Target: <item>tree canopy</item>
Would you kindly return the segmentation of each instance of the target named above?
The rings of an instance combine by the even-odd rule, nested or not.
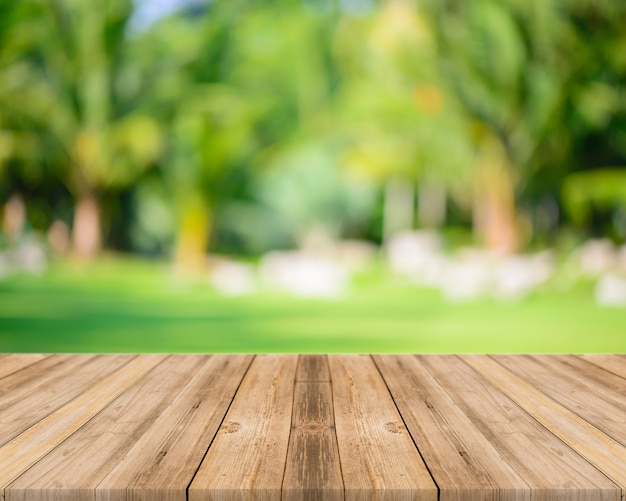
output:
[[[21,196],[32,228],[44,232],[58,221],[71,229],[74,252],[88,258],[103,246],[146,253],[174,255],[185,268],[198,267],[208,249],[251,254],[300,243],[313,228],[330,235],[379,241],[391,232],[416,226],[462,226],[491,248],[511,253],[533,242],[549,241],[568,227],[584,234],[604,233],[621,242],[626,239],[624,187],[626,183],[626,6],[614,1],[556,0],[419,0],[277,0],[264,2],[212,0],[179,3],[176,10],[149,22],[136,22],[141,10],[129,0],[89,3],[79,0],[0,0],[0,204]]]

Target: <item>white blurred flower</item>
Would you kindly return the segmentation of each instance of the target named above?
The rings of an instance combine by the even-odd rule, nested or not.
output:
[[[436,233],[431,231],[406,231],[398,234],[391,238],[386,247],[387,256],[390,268],[396,274],[409,277],[416,283],[430,285],[435,282],[445,261],[441,253],[442,244],[440,236]]]
[[[609,239],[593,239],[583,244],[574,254],[582,270],[589,275],[598,275],[614,268],[617,262],[617,258],[614,245]]]
[[[233,296],[251,294],[256,290],[255,283],[254,271],[251,265],[229,261],[221,261],[213,265],[210,274],[210,282],[218,291],[224,294]]]
[[[492,295],[499,299],[520,299],[528,294],[551,277],[553,272],[552,256],[546,252],[532,256],[517,255],[509,257],[503,260],[495,266],[493,274]]]
[[[622,307],[626,307],[626,280],[616,275],[606,275],[600,279],[595,289],[595,299],[598,304],[602,306]]]
[[[294,251],[295,252],[272,252],[263,257],[260,268],[261,276],[264,283],[273,288],[286,291],[294,295],[302,297],[337,297],[344,293],[348,280],[348,273],[346,269],[333,260],[321,257],[308,255],[306,253]]]
[[[455,261],[450,263],[443,272],[439,281],[439,286],[446,299],[456,302],[477,298],[486,293],[489,287],[491,278],[491,271],[487,262],[477,261]]]

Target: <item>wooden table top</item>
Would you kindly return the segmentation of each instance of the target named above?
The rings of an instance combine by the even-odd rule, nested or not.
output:
[[[487,500],[623,500],[626,489],[626,355],[497,355],[422,355],[0,355],[0,499],[7,501],[236,500]]]

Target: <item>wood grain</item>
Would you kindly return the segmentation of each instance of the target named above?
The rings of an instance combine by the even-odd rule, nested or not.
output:
[[[95,355],[58,355],[48,357],[35,364],[28,364],[20,370],[6,376],[0,380],[0,402],[6,404],[12,400],[19,399],[34,392],[49,381],[72,372],[76,372],[78,367],[83,366],[87,362],[95,358]]]
[[[481,431],[472,418],[464,413],[439,380],[425,366],[423,359],[408,355],[400,356],[373,356],[413,439],[439,488],[441,501],[469,501],[489,499],[500,500],[529,500],[531,494],[529,486]]]
[[[449,356],[269,355],[54,355],[44,356],[0,355],[0,434],[0,501],[92,501],[307,500],[437,500],[532,500],[624,501],[626,474],[626,358],[622,355]]]
[[[287,455],[285,474],[282,487],[283,492],[282,501],[338,501],[344,499],[344,492],[334,423],[332,390],[329,382],[295,382],[295,388],[291,430]]]
[[[142,355],[131,360],[125,365],[107,377],[97,383],[63,407],[55,411],[10,441],[0,448],[0,489],[4,490],[6,486],[45,455],[64,441],[105,407],[122,392],[160,363],[165,357],[161,355]]]
[[[280,500],[289,439],[297,362],[297,356],[283,355],[262,355],[255,358],[244,379],[217,435],[188,490],[189,501],[214,500]]]
[[[37,354],[21,354],[19,355],[16,354],[12,355],[2,355],[0,362],[0,379],[14,373],[47,357],[49,355]]]
[[[596,365],[601,368],[625,379],[626,379],[626,355],[615,355],[593,354],[589,354],[585,355],[581,355],[581,358]]]
[[[621,492],[616,485],[539,423],[512,399],[507,392],[502,392],[499,387],[456,357],[424,356],[420,358],[424,364],[440,381],[462,412],[472,419],[485,437],[498,451],[503,460],[509,463],[531,489],[531,499],[556,497],[574,500],[581,491],[585,493],[585,500],[620,500]]]
[[[192,376],[179,390],[143,435],[135,440],[130,448],[96,487],[95,501],[137,501],[141,500],[184,501],[186,497],[186,490],[211,443],[222,421],[240,383],[252,360],[252,356],[239,355],[235,356],[215,355],[211,356],[182,356],[175,359],[191,367]],[[196,359],[201,363],[194,365]]]
[[[504,392],[515,402],[549,431],[590,462],[599,470],[609,477],[623,489],[626,484],[626,448],[578,416],[562,406],[527,382],[487,356],[464,355],[463,360],[492,384]],[[564,460],[553,462],[545,466],[559,465],[566,464]],[[531,463],[537,463],[536,459]],[[576,485],[576,481],[570,485]]]
[[[338,445],[343,475],[346,500],[437,500],[437,488],[404,426],[403,422],[372,359],[368,356],[346,355],[334,355],[329,358],[334,404],[334,408]]]
[[[95,499],[106,500],[119,499],[186,500],[186,490],[220,423],[251,358],[247,356],[171,356],[145,378],[140,379],[86,425],[7,488],[8,499],[26,499],[27,492],[37,492],[50,498],[62,496],[64,500]]]
[[[285,472],[282,488],[282,501],[317,500],[339,501],[344,499],[344,493],[334,421],[332,390],[327,355],[301,355],[298,359],[290,435]]]
[[[7,487],[6,494],[8,500],[26,500],[33,491],[45,500],[62,499],[66,501],[94,499],[94,489],[105,475],[114,467],[165,409],[180,387],[196,368],[197,364],[182,364],[171,355],[153,369],[148,376],[139,378],[111,401],[109,405],[63,442],[61,446],[54,449]]]
[[[112,356],[102,355],[100,356],[65,356],[66,363],[51,366],[42,363],[31,366],[5,379],[5,383],[14,383],[14,380],[27,378],[20,384],[6,384],[13,387],[11,391],[5,391],[0,398],[0,447],[67,403],[94,384],[130,361],[132,357],[127,355]]]
[[[301,382],[309,381],[326,382],[330,382],[330,375],[328,365],[328,357],[325,355],[300,355],[299,357],[296,377],[296,381]]]
[[[619,404],[624,404],[626,401],[626,378],[619,376],[614,373],[596,365],[589,361],[577,356],[559,355],[540,355],[535,357],[545,364],[552,365],[558,370],[567,376],[580,382]]]
[[[503,366],[529,383],[562,406],[622,444],[626,446],[626,381],[574,357],[544,356],[497,356],[493,358]],[[604,372],[604,384],[598,384],[593,371]],[[619,381],[611,381],[611,377]]]

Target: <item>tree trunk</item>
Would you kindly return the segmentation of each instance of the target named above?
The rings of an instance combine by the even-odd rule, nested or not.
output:
[[[392,177],[386,183],[384,197],[383,232],[383,240],[386,241],[401,231],[413,229],[413,225],[415,208],[415,200],[413,183],[408,179],[397,177]]]
[[[511,170],[506,163],[496,158],[483,157],[477,171],[474,204],[474,229],[475,233],[488,249],[503,255],[509,255],[519,250],[520,241],[514,191],[514,183]]]
[[[211,211],[208,205],[201,201],[192,197],[183,204],[180,215],[178,233],[176,256],[176,265],[178,270],[188,274],[197,274],[206,271],[206,256],[208,243],[212,228],[212,222]]]
[[[445,223],[446,215],[446,192],[444,183],[439,180],[425,177],[419,181],[418,192],[418,211],[417,213],[419,226],[435,228],[441,227]]]
[[[72,241],[74,254],[80,259],[85,260],[89,260],[95,257],[99,252],[101,248],[101,218],[99,202],[95,195],[89,193],[81,196],[77,202],[74,214],[74,221],[72,233]]]
[[[18,241],[23,232],[26,221],[26,208],[23,198],[18,194],[14,194],[5,204],[3,217],[2,230],[9,239],[12,242]]]

